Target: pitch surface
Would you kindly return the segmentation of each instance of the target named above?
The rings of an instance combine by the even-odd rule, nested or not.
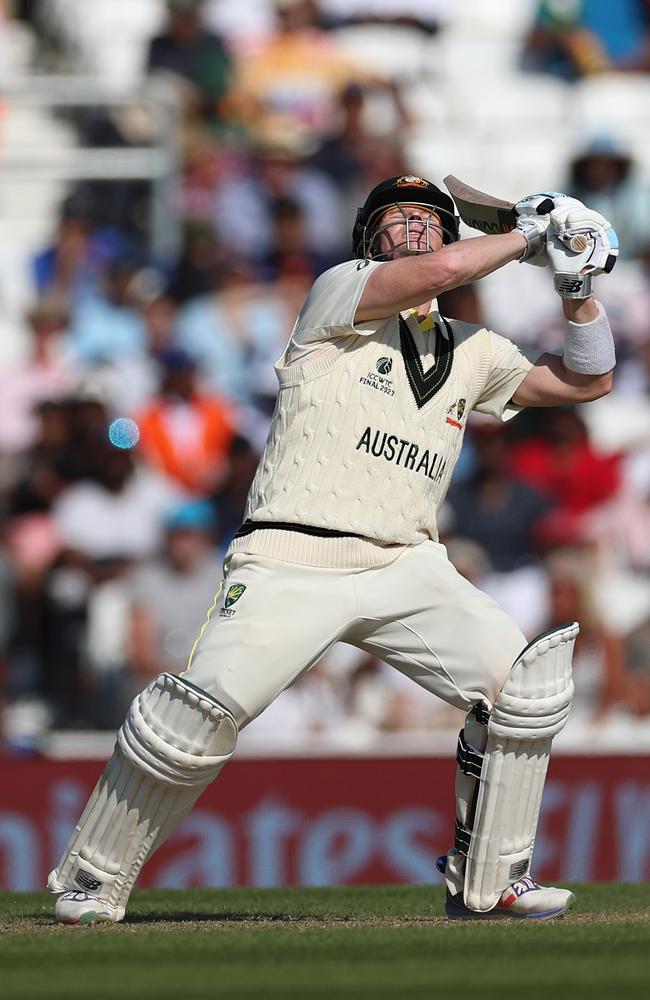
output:
[[[144,891],[136,894],[124,924],[63,927],[52,922],[52,897],[44,893],[0,894],[0,993],[11,1000],[92,998],[96,1000],[124,1000],[125,996],[171,1000],[217,997],[232,1000],[369,1000],[455,997],[503,998],[506,994],[545,999],[647,996],[650,968],[650,886],[607,884],[576,886],[577,908],[559,921],[521,923],[449,922],[442,916],[443,894],[439,887],[359,887],[331,889]]]

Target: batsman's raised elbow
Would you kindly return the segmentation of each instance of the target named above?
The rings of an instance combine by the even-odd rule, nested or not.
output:
[[[549,355],[543,355],[540,360],[544,359],[564,385],[571,402],[577,403],[593,401],[606,395],[613,390],[613,371],[601,374],[590,375],[574,371],[565,364],[564,358],[558,359]]]
[[[594,376],[586,383],[582,386],[582,390],[585,394],[582,401],[592,401],[604,397],[612,391],[613,387],[613,372],[611,371],[601,375]]]
[[[435,297],[442,292],[458,287],[468,280],[467,276],[461,265],[459,255],[447,252],[453,249],[450,247],[443,247],[441,251],[421,256],[422,266],[428,268],[427,281],[430,293]]]

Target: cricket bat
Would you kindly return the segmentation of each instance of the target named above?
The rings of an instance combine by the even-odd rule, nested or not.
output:
[[[454,201],[461,219],[470,227],[486,234],[506,233],[515,228],[517,220],[513,202],[501,199],[481,191],[461,181],[453,175],[447,175],[443,181]],[[588,238],[580,233],[571,239],[569,245],[572,251],[581,252],[586,249]],[[538,214],[545,214],[553,209],[553,200],[549,197],[546,202],[542,202],[537,209]]]

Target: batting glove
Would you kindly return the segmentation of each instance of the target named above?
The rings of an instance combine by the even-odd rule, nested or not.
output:
[[[552,211],[561,206],[582,206],[580,202],[560,192],[543,192],[527,196],[516,203],[513,208],[518,220],[515,228],[524,234],[527,245],[518,261],[527,262],[536,266],[546,266],[548,262],[545,250],[548,230]]]
[[[578,207],[565,205],[552,211],[547,250],[554,275],[555,289],[562,298],[584,299],[592,295],[592,278],[594,274],[609,273],[613,268],[619,255],[619,243],[617,233],[601,214],[582,205]]]

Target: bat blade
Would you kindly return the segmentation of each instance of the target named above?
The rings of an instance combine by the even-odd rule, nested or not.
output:
[[[461,181],[453,175],[447,175],[443,181],[454,201],[461,219],[470,227],[487,234],[503,233],[508,232],[515,228],[516,220],[513,202],[497,198],[470,186]]]

